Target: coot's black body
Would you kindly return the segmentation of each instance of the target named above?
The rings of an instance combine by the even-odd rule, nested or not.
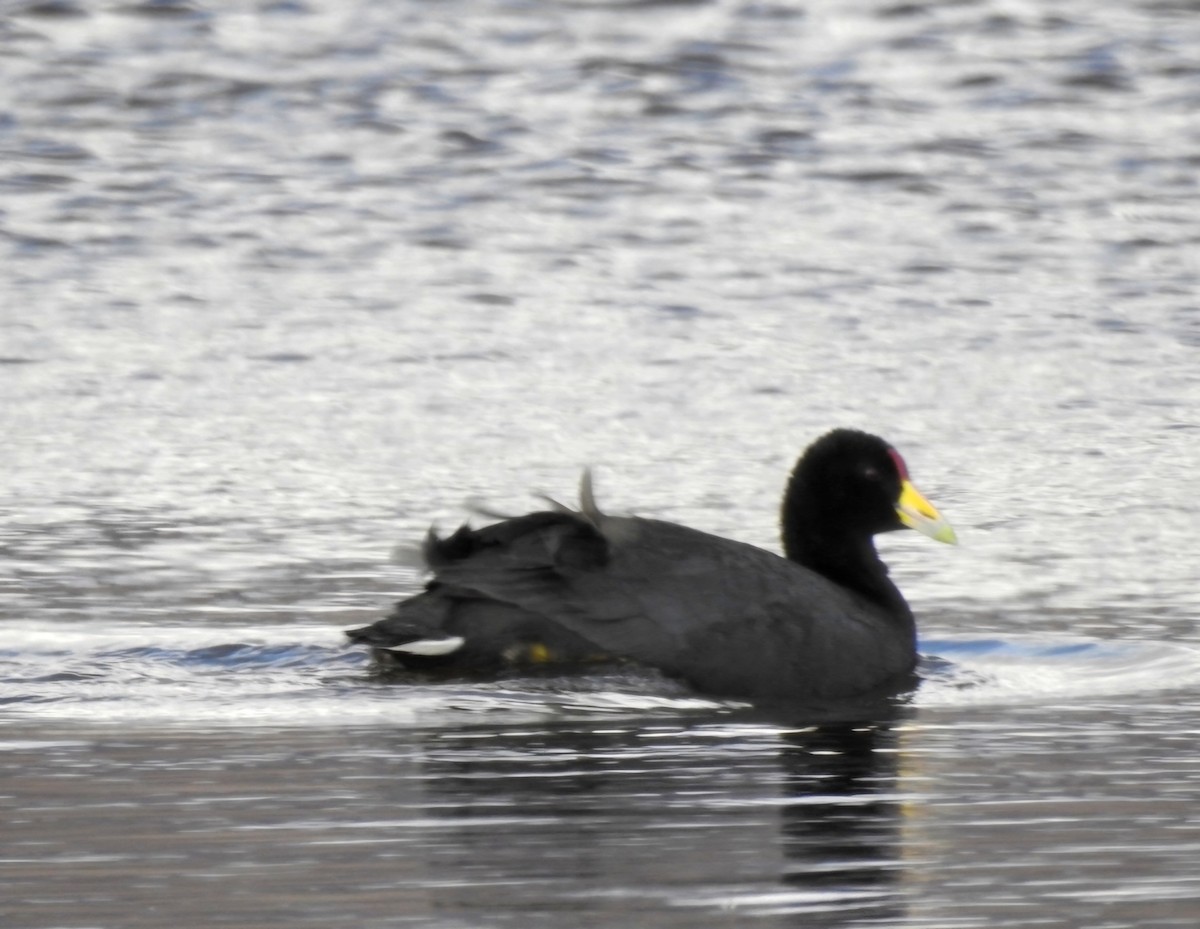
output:
[[[465,526],[443,540],[430,533],[423,552],[433,575],[424,592],[400,602],[387,619],[347,633],[353,641],[373,646],[380,670],[475,672],[527,666],[575,667],[597,661],[626,661],[654,667],[707,693],[740,697],[826,699],[902,689],[910,679],[917,657],[914,617],[875,551],[872,535],[909,525],[943,541],[954,541],[951,529],[909,483],[902,458],[878,437],[837,429],[815,442],[795,466],[784,498],[782,521],[786,557],[668,522],[603,514],[595,505],[586,473],[579,512],[560,508],[504,520],[476,531]]]

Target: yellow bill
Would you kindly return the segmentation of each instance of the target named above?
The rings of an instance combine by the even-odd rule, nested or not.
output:
[[[956,534],[950,525],[908,479],[902,479],[902,491],[896,506],[896,511],[900,520],[904,525],[938,541],[950,544],[957,544]]]

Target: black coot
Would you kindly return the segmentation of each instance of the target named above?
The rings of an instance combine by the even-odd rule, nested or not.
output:
[[[398,603],[387,619],[347,632],[352,641],[372,646],[380,670],[466,673],[538,667],[575,668],[597,662],[623,661],[651,666],[714,695],[782,698],[833,698],[902,689],[910,680],[917,656],[914,617],[874,549],[873,535],[908,526],[943,542],[955,542],[954,532],[911,483],[901,456],[881,439],[866,433],[838,428],[814,442],[794,466],[781,507],[784,556],[665,521],[605,515],[597,507],[585,472],[579,512],[562,507],[504,520],[479,530],[464,526],[444,540],[429,534],[423,552],[433,576],[423,592]]]

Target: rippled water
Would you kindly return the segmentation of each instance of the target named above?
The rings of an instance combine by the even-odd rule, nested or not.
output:
[[[164,926],[621,926],[1188,927],[1200,922],[1200,648],[1196,567],[1200,314],[1198,283],[1200,20],[1193,2],[595,2],[358,0],[230,4],[24,0],[0,8],[0,687],[0,796],[8,813],[0,853],[0,923],[27,928]],[[882,547],[922,623],[923,686],[905,703],[815,715],[703,699],[650,676],[401,688],[372,683],[339,630],[371,620],[421,579],[387,560],[393,544],[462,518],[467,498],[518,511],[536,490],[568,497],[582,465],[593,464],[605,507],[680,521],[772,548],[782,478],[800,447],[833,424],[871,428],[897,445],[964,543],[953,551],[896,535]]]

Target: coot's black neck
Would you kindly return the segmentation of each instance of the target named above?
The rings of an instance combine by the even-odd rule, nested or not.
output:
[[[901,621],[912,622],[912,614],[905,600],[888,576],[888,570],[876,551],[872,534],[861,527],[840,522],[825,512],[826,508],[819,496],[808,493],[802,482],[793,477],[784,500],[782,515],[782,537],[786,558],[812,570],[839,585],[862,595],[878,604]]]

